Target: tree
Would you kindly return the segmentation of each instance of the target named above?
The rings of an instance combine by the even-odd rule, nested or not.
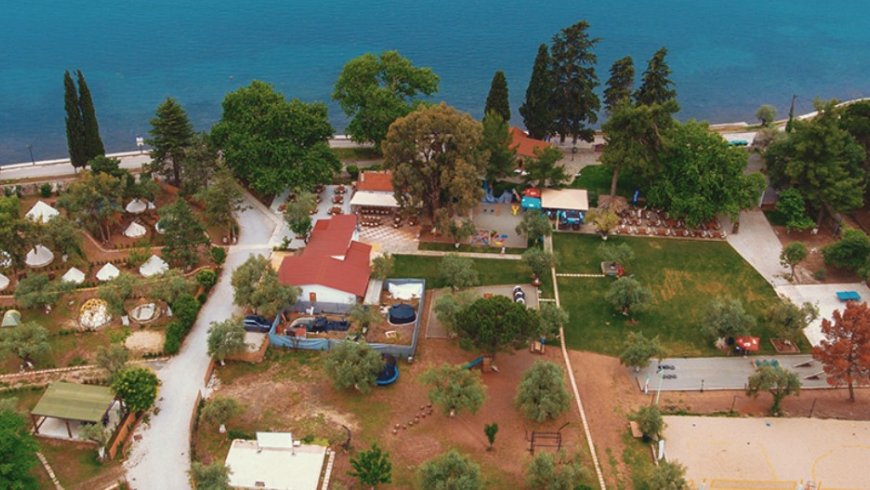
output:
[[[793,230],[797,230],[801,231],[813,228],[816,223],[806,215],[806,205],[803,197],[798,189],[792,188],[780,191],[776,205],[776,210],[785,218],[787,232]]]
[[[244,351],[248,345],[245,342],[245,329],[239,319],[228,319],[221,322],[212,322],[209,328],[207,342],[209,355],[224,365],[224,360],[228,356]]]
[[[732,298],[716,298],[710,302],[704,317],[704,328],[711,338],[729,338],[747,334],[751,329],[755,327],[756,322],[755,318],[746,312],[740,300]]]
[[[231,470],[223,463],[217,462],[207,465],[197,462],[193,462],[189,473],[194,482],[194,488],[197,490],[229,490],[231,487],[229,483],[229,477]]]
[[[39,485],[33,474],[33,469],[38,463],[37,455],[38,445],[34,437],[31,433],[24,417],[12,410],[4,409],[0,413],[0,462],[0,481],[4,482],[4,488],[27,490],[38,489]]]
[[[508,86],[504,72],[500,70],[495,72],[486,101],[484,114],[497,113],[505,122],[509,121],[511,117],[511,112],[509,106]]]
[[[178,266],[192,267],[197,264],[199,257],[199,248],[209,243],[209,239],[203,226],[197,219],[187,202],[180,197],[173,203],[161,209],[160,225],[164,232],[164,246],[162,250],[163,257],[171,264]]]
[[[551,65],[555,89],[551,100],[554,116],[554,129],[559,135],[562,142],[570,135],[574,144],[580,139],[591,143],[594,138],[594,131],[590,126],[597,122],[597,112],[600,107],[600,102],[595,90],[598,85],[598,80],[594,68],[598,58],[592,50],[601,39],[590,37],[587,31],[590,25],[585,21],[580,21],[563,29],[553,37],[551,51]]]
[[[480,202],[484,192],[480,185],[479,177],[485,171],[488,155],[479,148],[482,138],[482,125],[467,115],[443,104],[422,107],[392,123],[382,145],[385,169],[392,171],[395,197],[402,210],[420,210],[433,224],[442,225],[438,221],[439,214],[447,213],[441,219],[456,215],[465,215]]]
[[[768,322],[773,325],[779,335],[784,338],[796,344],[803,335],[803,330],[812,322],[818,318],[819,314],[819,310],[817,306],[811,303],[806,302],[799,306],[794,303],[790,299],[786,298],[782,301],[774,304],[766,311],[765,317]]]
[[[10,196],[0,196],[0,250],[5,252],[0,259],[0,270],[10,269],[14,275],[26,265],[26,255],[36,243],[33,231],[35,224],[21,215],[19,199],[16,195]]]
[[[538,49],[529,83],[525,95],[525,99],[519,110],[523,118],[523,122],[531,137],[537,139],[543,139],[550,134],[552,128],[554,116],[551,101],[555,88],[553,74],[550,68],[551,63],[548,46],[542,43]]]
[[[477,230],[472,220],[468,218],[465,218],[460,221],[451,220],[448,226],[447,232],[453,239],[456,248],[465,240],[476,234]]]
[[[653,440],[657,440],[665,426],[661,412],[657,406],[653,405],[646,405],[641,407],[630,416],[631,420],[637,422],[639,430],[643,433],[644,439],[648,441]]]
[[[552,225],[546,215],[539,211],[535,210],[529,210],[524,212],[520,223],[516,228],[517,234],[525,235],[528,241],[537,243],[542,241],[543,237],[552,235]]]
[[[661,47],[651,58],[648,63],[647,68],[642,77],[641,85],[635,94],[635,100],[637,104],[642,105],[664,104],[669,101],[676,99],[676,92],[673,86],[673,82],[668,78],[671,74],[670,68],[665,60],[667,53],[667,48]]]
[[[118,372],[111,384],[111,388],[114,394],[120,398],[127,410],[134,412],[143,412],[148,410],[154,405],[158,389],[159,380],[154,372],[148,369],[140,367],[129,367]]]
[[[260,255],[250,257],[232,273],[231,283],[234,289],[234,303],[240,306],[249,307],[256,313],[266,316],[275,316],[285,305],[295,303],[299,293],[299,289],[295,287],[281,284],[276,273],[266,258]]]
[[[866,151],[865,164],[865,172],[870,164],[870,101],[862,100],[847,105],[842,109],[839,123],[840,127],[849,132],[852,136]]]
[[[633,261],[635,256],[632,247],[627,243],[623,242],[618,244],[601,243],[597,248],[597,252],[602,261],[607,262],[614,262],[622,265],[626,265]]]
[[[123,345],[117,344],[113,344],[109,346],[101,346],[97,348],[95,358],[96,365],[108,373],[108,378],[110,385],[116,375],[126,367],[129,359],[129,353]]]
[[[60,298],[62,292],[66,291],[66,286],[62,285],[60,280],[51,281],[47,274],[32,274],[19,280],[18,284],[14,293],[15,299],[19,306],[26,309],[39,308],[55,305]]]
[[[850,228],[846,228],[841,235],[841,239],[834,243],[826,246],[822,249],[825,264],[858,272],[865,268],[865,265],[870,254],[870,238],[867,234],[860,230]]]
[[[632,89],[634,84],[635,70],[633,60],[629,55],[614,62],[610,69],[610,77],[606,83],[606,87],[604,91],[604,107],[608,114],[612,113],[617,106],[624,103],[631,104],[632,94]]]
[[[437,299],[433,308],[439,322],[451,332],[456,332],[456,321],[459,314],[471,301],[471,295],[460,293],[452,293],[448,294],[440,294]]]
[[[372,307],[368,305],[358,304],[354,304],[348,313],[348,316],[352,323],[356,325],[360,325],[361,329],[367,329],[370,325],[382,321],[384,317],[376,307]]]
[[[67,256],[67,259],[85,259],[82,236],[80,228],[70,220],[62,216],[56,216],[47,223],[37,227],[35,235],[38,235],[37,241],[50,249],[63,255]]]
[[[99,127],[91,94],[89,88],[81,71],[77,69],[77,78],[79,93],[79,104],[82,116],[83,134],[83,138],[87,160],[91,160],[96,157],[101,155],[105,155],[105,150],[100,136]]]
[[[111,439],[112,435],[112,431],[100,423],[93,423],[89,424],[86,424],[81,427],[80,434],[82,438],[93,442],[97,444],[97,449],[98,457],[101,461],[105,455],[105,447]]]
[[[830,385],[835,386],[845,383],[849,389],[849,401],[855,401],[853,383],[867,381],[870,377],[870,307],[865,303],[847,302],[844,311],[834,310],[832,320],[823,319],[821,328],[824,338],[819,345],[813,348],[813,357],[822,363]]]
[[[388,253],[384,253],[376,257],[372,261],[372,276],[379,280],[385,280],[391,275],[395,266],[395,261],[392,255]]]
[[[20,358],[25,366],[31,366],[34,358],[43,356],[49,353],[51,349],[48,339],[49,335],[48,330],[35,322],[29,321],[15,327],[0,330],[0,353],[11,353]]]
[[[818,213],[816,223],[820,225],[825,212],[845,212],[862,207],[864,200],[866,173],[863,167],[866,153],[849,132],[839,127],[832,102],[824,103],[817,101],[815,105],[820,114],[811,120],[793,122],[794,130],[785,137],[775,139],[764,154],[772,184],[778,187],[792,187],[798,190],[810,206]]]
[[[808,251],[805,245],[800,242],[792,242],[785,246],[780,254],[780,263],[784,266],[790,267],[791,273],[791,280],[795,280],[795,267],[807,257]]]
[[[478,274],[471,259],[459,256],[455,254],[447,254],[441,260],[439,276],[442,282],[453,290],[462,289],[475,286],[479,283]]]
[[[652,300],[652,293],[632,277],[620,277],[611,284],[605,296],[605,300],[610,303],[626,316],[630,316],[632,311],[638,312],[644,310]]]
[[[98,287],[98,297],[107,302],[110,312],[117,315],[121,315],[125,313],[124,304],[126,300],[132,297],[133,291],[140,285],[140,281],[137,277],[125,272],[121,272],[116,278]]]
[[[97,231],[102,241],[107,242],[110,237],[111,224],[115,221],[116,215],[122,211],[122,201],[126,183],[120,179],[104,173],[96,174],[89,172],[84,172],[82,176],[68,187],[66,192],[59,198],[58,205],[68,211],[73,218],[93,231]]]
[[[559,338],[561,329],[569,322],[569,314],[561,308],[552,303],[547,302],[540,305],[539,313],[541,325],[541,335],[549,339]]]
[[[490,451],[492,450],[499,428],[498,423],[493,423],[489,424],[484,424],[484,432],[488,442],[488,446],[487,450]]]
[[[291,231],[298,237],[306,241],[308,240],[308,236],[312,228],[311,211],[317,207],[316,196],[310,192],[304,191],[297,194],[295,201],[287,204],[284,213],[284,219]]]
[[[486,397],[485,388],[478,373],[459,365],[452,365],[445,363],[435,368],[431,368],[424,373],[420,379],[423,384],[430,386],[428,394],[429,400],[440,408],[445,415],[453,416],[460,411],[465,410],[473,414],[481,407]]]
[[[535,361],[531,368],[525,371],[518,387],[515,399],[515,403],[518,408],[526,417],[539,423],[549,419],[555,419],[569,407],[570,397],[565,387],[565,383],[561,367],[554,363],[542,361]]]
[[[685,479],[686,468],[677,462],[660,461],[658,465],[654,467],[647,479],[645,488],[642,490],[691,490]]]
[[[801,383],[797,374],[778,366],[761,366],[755,373],[748,378],[747,395],[757,396],[760,391],[769,391],[773,397],[773,404],[770,409],[770,414],[774,416],[780,415],[780,406],[782,399],[786,396],[794,394],[799,394]]]
[[[537,247],[530,247],[522,255],[522,259],[524,263],[531,271],[536,278],[539,278],[545,274],[548,270],[556,265],[556,261],[553,254]]]
[[[206,401],[200,413],[200,417],[206,421],[219,426],[227,424],[231,420],[241,415],[244,411],[244,407],[233,398],[223,397],[217,396]]]
[[[75,84],[69,72],[65,71],[64,77],[65,99],[65,115],[66,135],[71,164],[76,168],[81,168],[87,165],[89,159],[84,136],[84,125]]]
[[[661,345],[658,337],[650,338],[645,337],[642,332],[629,332],[622,351],[619,356],[620,363],[628,367],[632,367],[636,372],[648,365],[650,360],[655,357],[660,358],[664,357],[664,350]]]
[[[498,351],[511,347],[516,348],[525,344],[532,338],[540,333],[540,319],[534,311],[504,296],[495,296],[488,298],[480,298],[461,311],[456,318],[456,329],[460,335],[470,340],[475,347],[486,354],[494,357]]]
[[[220,157],[218,152],[213,146],[207,133],[198,133],[193,135],[189,144],[183,148],[183,160],[180,170],[181,190],[184,195],[191,195],[200,194],[218,182],[214,177],[222,171],[232,177],[232,173]],[[172,162],[175,163],[174,156]],[[231,181],[235,183],[235,178]]]
[[[220,226],[228,230],[235,224],[234,213],[241,211],[244,200],[244,190],[226,167],[219,167],[213,176],[197,195],[204,205],[204,214],[206,221],[210,224]]]
[[[393,122],[411,112],[420,102],[415,98],[420,95],[430,96],[438,91],[439,77],[429,68],[418,68],[396,51],[384,51],[379,57],[369,52],[346,63],[335,85],[332,98],[337,101],[350,120],[347,131],[354,141],[374,143],[375,148],[379,148]]]
[[[189,295],[193,293],[195,285],[193,280],[189,279],[180,271],[176,269],[171,269],[147,282],[148,294],[152,297],[163,301],[168,304],[172,304],[176,302],[178,298],[185,294]],[[204,269],[199,272],[214,272],[209,270]]]
[[[512,138],[508,122],[496,112],[487,112],[482,121],[482,131],[481,149],[489,154],[486,170],[486,178],[490,181],[510,176],[516,166],[516,152],[512,146]]]
[[[557,465],[553,453],[539,452],[533,457],[526,470],[526,483],[529,488],[548,490],[584,490],[590,488],[578,483],[585,478],[583,469],[580,465],[578,458],[573,458],[571,462],[561,465]]]
[[[772,124],[776,116],[776,108],[769,104],[762,105],[756,110],[755,115],[760,122],[763,127],[770,127]]]
[[[479,465],[466,458],[454,449],[448,451],[435,458],[424,463],[420,468],[421,487],[426,489],[439,490],[481,490],[485,487]]]
[[[706,124],[692,121],[685,124],[675,124],[669,132],[668,141],[660,159],[661,167],[647,194],[649,204],[666,209],[673,215],[683,217],[691,227],[714,219],[718,214],[725,213],[735,220],[741,210],[757,205],[759,196],[766,185],[764,177],[757,173],[749,175],[743,174],[747,164],[747,155],[745,151],[732,147],[719,135],[711,132]]]
[[[384,452],[374,442],[369,450],[360,452],[356,456],[351,458],[350,462],[352,469],[348,475],[358,480],[360,484],[374,489],[377,485],[391,483],[392,479],[391,475],[392,467],[389,457],[389,453]]]
[[[192,145],[195,134],[186,112],[182,106],[172,97],[168,97],[158,105],[154,118],[150,120],[151,128],[148,133],[152,136],[147,142],[152,148],[150,155],[152,159],[150,170],[166,177],[178,187],[182,182],[182,172],[188,148]]]
[[[375,384],[377,376],[383,368],[384,362],[381,355],[366,344],[349,341],[345,341],[332,348],[327,355],[324,366],[326,374],[331,378],[336,388],[345,389],[353,388],[362,393],[368,393]]]
[[[249,85],[227,95],[222,103],[223,113],[221,120],[212,128],[211,137],[215,147],[223,150],[226,163],[236,177],[248,183],[253,190],[262,195],[275,194],[287,188],[312,188],[315,184],[331,182],[332,175],[341,169],[341,164],[329,148],[327,140],[335,133],[328,120],[326,106],[321,103],[304,103],[295,99],[288,101],[269,84],[259,81],[254,81]]]
[[[569,177],[566,172],[564,165],[560,163],[564,156],[562,151],[555,147],[549,146],[542,150],[535,149],[536,158],[525,160],[524,167],[526,172],[523,178],[527,183],[531,183],[538,187],[557,187],[563,184]]]

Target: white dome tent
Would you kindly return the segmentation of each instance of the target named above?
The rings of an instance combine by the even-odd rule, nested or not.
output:
[[[109,281],[119,276],[120,272],[117,267],[110,263],[106,263],[96,274],[96,278],[100,281],[104,282]]]
[[[146,228],[140,224],[134,221],[127,228],[124,232],[124,236],[131,238],[139,238],[144,236],[147,232]]]
[[[53,218],[59,215],[59,211],[53,207],[40,200],[26,213],[26,217],[32,221],[39,223],[45,224]]]
[[[135,198],[128,203],[125,208],[128,213],[135,214],[140,214],[148,210],[155,209],[155,205],[148,201],[144,201],[138,198]]]
[[[169,268],[168,264],[163,259],[156,255],[152,255],[139,269],[140,274],[145,278],[165,273]]]
[[[74,267],[72,267],[63,275],[61,279],[63,282],[67,282],[79,285],[85,281],[85,274],[80,270]]]
[[[42,245],[37,245],[26,254],[25,263],[28,267],[35,268],[40,268],[49,265],[54,259],[54,254],[47,248]]]
[[[162,235],[165,234],[165,230],[161,224],[161,221],[157,221],[154,226],[155,230],[157,233]]]
[[[4,290],[5,289],[9,286],[10,282],[9,278],[1,273],[0,274],[0,291]]]

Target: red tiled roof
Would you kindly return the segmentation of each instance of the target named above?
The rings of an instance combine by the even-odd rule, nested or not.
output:
[[[549,146],[547,142],[529,137],[524,131],[517,127],[511,127],[510,131],[512,140],[511,144],[511,148],[515,149],[518,156],[525,158],[537,158],[535,151],[537,149],[541,151]]]
[[[365,171],[360,173],[360,176],[357,185],[358,190],[370,191],[393,192],[392,177],[391,172],[387,171],[375,172],[377,171]]]
[[[357,223],[357,219],[356,215],[350,214],[345,215],[336,215],[329,219],[322,219],[316,222],[311,233],[311,237],[302,254],[316,253],[329,256],[337,256],[345,254],[353,238]]]

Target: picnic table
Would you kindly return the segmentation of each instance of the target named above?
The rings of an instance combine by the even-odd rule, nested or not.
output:
[[[860,301],[861,299],[859,293],[855,291],[840,291],[835,293],[839,301],[843,302],[852,301]]]

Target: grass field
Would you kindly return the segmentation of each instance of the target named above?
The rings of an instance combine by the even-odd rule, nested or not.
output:
[[[726,243],[650,238],[616,237],[609,240],[614,243],[626,242],[632,247],[636,258],[627,268],[627,273],[632,274],[653,293],[654,301],[647,311],[634,314],[633,322],[619,313],[603,298],[613,278],[558,278],[561,304],[572,316],[565,336],[569,347],[609,354],[619,354],[628,331],[641,331],[648,336],[659,336],[669,355],[676,356],[714,355],[718,353],[702,331],[703,314],[711,300],[718,297],[732,297],[741,300],[745,308],[758,319],[758,325],[752,333],[761,337],[762,352],[773,352],[769,340],[773,335],[772,328],[761,320],[762,313],[770,305],[779,300],[771,286]],[[563,273],[601,273],[596,249],[601,242],[598,237],[572,234],[557,234],[553,239],[558,262],[557,271]]]
[[[522,261],[498,259],[472,259],[474,266],[478,273],[481,286],[503,284],[521,284],[531,282],[531,273]],[[392,277],[399,278],[421,278],[426,280],[426,287],[431,289],[445,287],[445,283],[440,277],[440,268],[441,257],[437,257],[410,255],[394,255],[395,265]],[[550,278],[546,275],[542,279],[543,283],[541,287],[544,297],[552,297],[552,289]]]
[[[597,197],[601,195],[609,195],[612,175],[611,171],[602,165],[592,165],[583,168],[580,175],[571,182],[570,187],[575,188],[586,189],[590,194],[590,205],[593,206],[597,204]],[[633,175],[623,172],[620,176],[617,187],[617,195],[630,198],[633,192],[640,186],[639,179]]]
[[[465,252],[480,253],[501,254],[501,248],[497,247],[490,247],[476,246],[465,244],[461,244],[458,249],[452,243],[426,242],[419,242],[419,250],[431,250],[453,252]],[[520,255],[527,249],[523,248],[518,248],[508,247],[505,251],[506,254],[516,254]]]

